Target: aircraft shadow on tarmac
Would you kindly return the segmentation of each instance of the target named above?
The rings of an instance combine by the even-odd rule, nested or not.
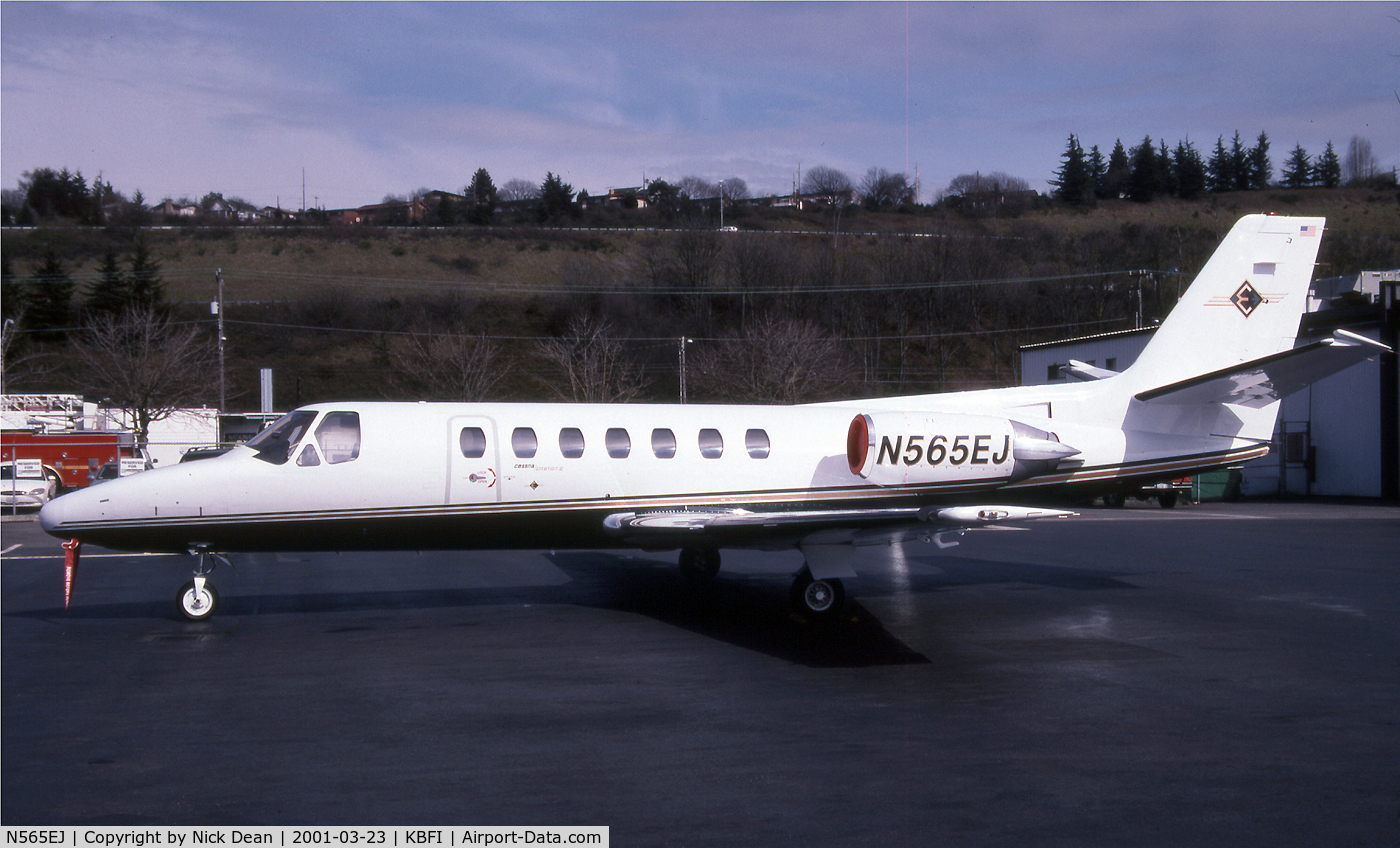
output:
[[[835,622],[811,623],[789,613],[790,574],[745,574],[725,571],[709,582],[690,582],[679,575],[673,561],[605,552],[551,552],[545,556],[572,580],[553,586],[238,595],[231,592],[222,597],[218,617],[342,612],[413,610],[512,604],[573,605],[635,613],[689,631],[792,662],[815,667],[851,667],[930,663],[929,659],[895,637],[857,598],[940,592],[961,587],[1016,583],[1070,590],[1116,590],[1137,588],[1109,573],[1097,570],[939,556],[910,558],[937,568],[897,576],[892,569],[862,570],[843,614]],[[77,605],[65,612],[59,609],[30,610],[6,615],[58,620],[179,618],[172,600]]]

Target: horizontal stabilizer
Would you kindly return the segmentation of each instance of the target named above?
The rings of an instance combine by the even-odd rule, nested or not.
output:
[[[1116,376],[1119,372],[1101,368],[1076,360],[1070,360],[1068,364],[1060,366],[1060,372],[1073,379],[1083,381],[1094,381]]]
[[[1142,402],[1177,405],[1222,403],[1260,409],[1313,383],[1391,349],[1385,345],[1343,330],[1337,330],[1330,338],[1137,394],[1136,398]]]

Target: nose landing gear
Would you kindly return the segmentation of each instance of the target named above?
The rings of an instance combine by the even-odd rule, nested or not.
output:
[[[212,616],[218,607],[219,597],[213,585],[207,582],[208,576],[219,563],[231,565],[225,557],[209,550],[207,546],[198,545],[190,548],[190,553],[199,557],[192,579],[182,586],[177,596],[177,600],[181,614],[189,621],[203,621]]]

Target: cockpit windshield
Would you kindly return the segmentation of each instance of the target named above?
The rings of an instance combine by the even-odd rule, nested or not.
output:
[[[293,448],[305,434],[317,415],[315,411],[299,410],[286,414],[246,443],[247,447],[254,449],[259,459],[278,465],[285,463],[291,454]]]

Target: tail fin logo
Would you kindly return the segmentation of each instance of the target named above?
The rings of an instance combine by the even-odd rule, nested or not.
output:
[[[1264,297],[1255,289],[1249,281],[1245,281],[1229,299],[1247,319],[1257,307],[1266,301]]]

